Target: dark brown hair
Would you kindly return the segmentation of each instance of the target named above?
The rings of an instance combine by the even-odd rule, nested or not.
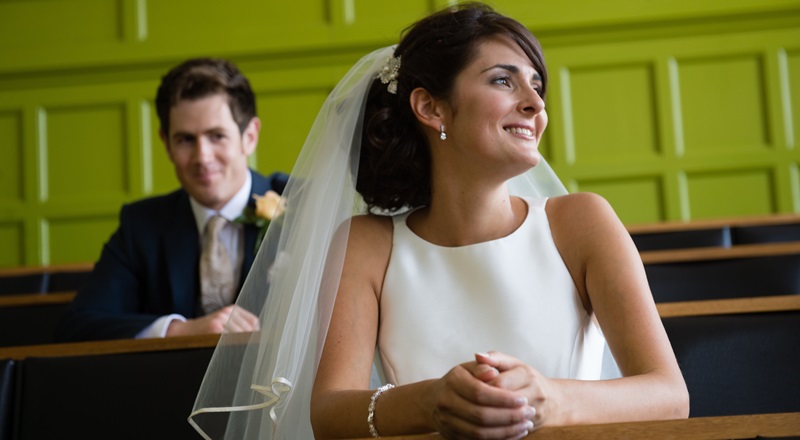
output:
[[[170,109],[182,100],[195,100],[219,94],[226,96],[234,120],[242,134],[252,118],[256,116],[256,109],[255,98],[248,80],[238,69],[235,65],[225,59],[201,58],[197,58],[188,60],[173,68],[163,77],[156,96],[156,107],[161,127],[161,132],[169,134],[169,117]]]
[[[437,99],[449,99],[456,76],[476,57],[478,44],[495,35],[504,35],[516,42],[529,58],[542,79],[542,98],[546,92],[547,74],[540,44],[529,30],[517,21],[496,12],[490,7],[481,3],[466,3],[434,13],[407,28],[393,55],[401,57],[401,65],[397,78],[397,94],[388,93],[387,85],[376,79],[369,90],[365,111],[357,185],[357,189],[369,206],[387,210],[394,210],[404,206],[416,207],[429,204],[431,195],[430,154],[427,139],[410,106],[409,95],[415,88],[423,88]]]

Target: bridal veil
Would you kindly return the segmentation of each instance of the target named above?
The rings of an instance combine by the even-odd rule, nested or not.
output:
[[[367,92],[381,69],[393,55],[394,47],[386,47],[366,55],[351,68],[326,99],[311,129],[283,194],[287,201],[285,213],[271,224],[237,300],[237,305],[259,316],[262,330],[249,334],[223,333],[210,363],[188,422],[206,439],[313,439],[310,421],[310,403],[315,374],[330,319],[341,272],[351,216],[367,211],[355,188],[362,131],[362,120]],[[566,189],[543,159],[535,168],[509,181],[511,194],[524,196],[552,196],[566,194]]]

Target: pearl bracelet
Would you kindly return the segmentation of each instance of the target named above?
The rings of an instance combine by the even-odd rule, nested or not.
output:
[[[380,387],[373,393],[368,409],[368,415],[367,420],[369,428],[370,433],[373,438],[379,438],[380,436],[377,431],[374,424],[374,416],[377,399],[379,398],[382,393],[392,388],[394,388],[394,384],[387,384]]]

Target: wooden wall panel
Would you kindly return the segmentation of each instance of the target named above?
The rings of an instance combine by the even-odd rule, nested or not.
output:
[[[23,186],[24,172],[23,164],[22,119],[20,111],[0,111],[0,133],[2,137],[0,141],[0,204],[12,204],[21,202],[23,194],[22,190]]]
[[[691,173],[687,175],[689,207],[691,217],[696,219],[720,217],[729,217],[761,214],[775,212],[776,202],[774,175],[772,169],[742,169],[703,173]]]
[[[142,88],[140,83],[126,83],[33,88],[1,92],[0,100],[9,110],[0,111],[0,132],[4,140],[0,154],[3,160],[0,169],[7,166],[9,171],[0,174],[10,181],[0,191],[0,223],[14,225],[3,230],[0,258],[12,265],[83,261],[92,261],[113,228],[121,204],[149,193],[144,186],[141,123],[136,104]],[[15,234],[14,239],[6,239],[10,233]]]
[[[122,16],[123,0],[117,0],[37,0],[35,1],[0,1],[0,17],[3,17],[3,24],[0,28],[0,39],[7,49],[24,49],[50,45],[79,45],[100,42],[117,42],[123,37]]]
[[[98,199],[123,199],[130,195],[130,186],[128,175],[127,153],[129,149],[125,126],[125,109],[123,104],[110,102],[105,104],[77,105],[66,107],[49,107],[40,112],[40,131],[44,136],[40,139],[39,146],[42,157],[46,185],[42,193],[44,200],[62,204],[73,203]]]
[[[86,261],[96,261],[100,254],[102,245],[107,241],[111,234],[116,229],[118,217],[114,215],[107,216],[83,216],[75,218],[51,218],[43,221],[44,234],[45,239],[43,246],[48,256],[49,264],[59,264]],[[92,243],[92,246],[86,246],[86,243]]]
[[[401,32],[405,27],[438,8],[437,4],[445,3],[428,0],[405,0],[400,8],[400,3],[377,2],[373,0],[331,0],[330,3],[333,19],[336,24],[335,31],[335,37],[343,42],[363,41],[365,35],[377,42],[387,42],[384,44],[392,44],[398,40]]]
[[[177,189],[180,185],[165,147],[159,135],[160,125],[153,100],[145,100],[140,102],[141,119],[143,123],[141,136],[146,140],[142,146],[143,164],[148,184],[149,193],[156,194],[163,194]]]
[[[158,123],[152,101],[159,78],[171,66],[193,55],[225,56],[236,62],[253,83],[264,128],[251,165],[264,172],[290,170],[323,99],[353,62],[372,49],[396,42],[401,30],[430,11],[456,2],[452,0],[415,0],[391,4],[362,0],[310,0],[253,2],[249,0],[176,2],[147,0],[0,0],[0,158],[0,266],[94,260],[114,226],[121,203],[177,189],[178,183],[157,132]],[[608,198],[624,222],[631,223],[776,212],[800,212],[800,150],[796,147],[800,124],[800,5],[796,0],[696,0],[690,3],[667,0],[546,0],[542,1],[496,0],[491,3],[529,26],[543,43],[551,77],[547,106],[551,121],[540,148],[571,191],[595,191]]]
[[[758,152],[773,147],[773,136],[768,130],[768,109],[765,95],[767,88],[765,81],[763,57],[759,54],[746,53],[721,58],[679,59],[678,65],[681,124],[683,128],[685,152],[687,156],[708,154],[713,155],[722,155],[740,152]]]
[[[786,66],[783,74],[783,78],[785,82],[782,92],[782,96],[786,102],[785,102],[787,126],[788,131],[787,142],[793,149],[800,148],[800,134],[800,48],[795,48],[786,54]]]
[[[608,0],[601,2],[593,0],[564,0],[535,2],[522,0],[495,0],[489,2],[509,15],[531,26],[534,30],[563,32],[564,29],[573,29],[583,27],[617,26],[627,24],[651,26],[666,20],[672,21],[689,20],[704,17],[715,17],[780,11],[797,6],[796,0],[694,0],[690,2],[680,2],[673,0]]]
[[[325,42],[330,36],[331,21],[329,7],[326,0],[261,1],[243,0],[227,0],[223,3],[216,0],[194,0],[189,3],[146,0],[147,40],[154,42],[168,42],[172,45],[186,44],[190,50],[206,47],[208,52],[216,53],[222,49],[235,51],[250,47],[277,49],[296,48]],[[175,7],[181,4],[185,7]]]
[[[262,122],[262,128],[259,145],[256,152],[255,167],[265,173],[276,171],[291,172],[297,158],[320,108],[332,87],[324,88],[259,94],[257,103]]]
[[[580,68],[569,70],[569,84],[563,92],[571,97],[572,137],[574,141],[574,163],[588,162],[595,164],[613,162],[635,162],[655,159],[661,154],[657,129],[657,108],[654,93],[654,78],[651,64],[611,66],[604,65]]]
[[[622,213],[630,223],[650,223],[657,222],[664,218],[664,209],[663,202],[664,198],[662,180],[659,176],[644,176],[646,177],[597,180],[587,180],[578,182],[577,190],[601,194],[606,198],[618,214]]]
[[[660,37],[559,46],[546,51],[552,81],[548,104],[550,127],[547,136],[553,148],[547,157],[570,190],[596,191],[610,200],[625,223],[798,211],[797,164],[800,153],[790,144],[797,118],[787,113],[797,99],[783,84],[796,81],[788,71],[795,68],[800,37],[797,29],[751,31],[739,33]],[[755,200],[734,207],[734,201],[716,194],[723,186],[715,182],[733,183],[733,194],[739,186],[756,188]],[[660,181],[658,190],[644,190],[638,183],[641,175],[654,176]],[[629,202],[623,199],[637,195],[659,197],[658,201]],[[755,168],[769,171],[769,179],[759,175],[740,171]],[[784,49],[789,56],[782,59]]]
[[[18,266],[24,264],[23,230],[21,223],[9,222],[0,222],[0,244],[2,244],[2,249],[0,249],[0,267],[9,267]]]
[[[342,58],[335,56],[328,58],[324,62],[308,63],[302,59],[279,66],[257,62],[240,64],[240,68],[246,73],[252,84],[256,97],[257,111],[262,123],[258,147],[251,159],[250,166],[264,173],[279,171],[289,173],[292,169],[321,106],[327,96],[341,77],[362,54],[353,55]]]

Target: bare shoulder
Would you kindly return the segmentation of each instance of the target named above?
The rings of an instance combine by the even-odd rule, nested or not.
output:
[[[554,241],[562,256],[571,268],[580,272],[584,272],[590,259],[595,258],[607,258],[609,254],[623,252],[628,253],[632,243],[629,234],[609,203],[602,196],[591,193],[576,193],[549,199],[546,206],[546,211]]]
[[[609,202],[598,194],[584,192],[550,198],[546,206],[546,210],[553,234],[575,236],[579,236],[585,239],[597,234],[604,234],[613,231],[619,231],[624,228]]]
[[[392,246],[393,224],[390,217],[367,214],[353,217],[351,221],[344,268],[343,273],[343,279],[353,287],[360,285],[364,282],[368,283],[372,292],[379,297],[391,253]]]
[[[393,226],[391,217],[368,214],[355,216],[351,220],[349,236],[351,242],[362,243],[372,243],[378,246],[388,243],[391,244]]]
[[[577,220],[589,215],[600,216],[612,215],[615,219],[617,217],[608,201],[598,194],[586,192],[579,192],[551,198],[547,202],[546,209],[549,217],[554,217],[560,219],[570,218]]]
[[[603,292],[614,289],[605,289],[610,274],[620,275],[627,271],[619,268],[632,268],[637,266],[638,254],[628,233],[611,206],[602,196],[591,193],[577,193],[549,199],[546,206],[546,210],[554,242],[571,274],[587,311],[594,310],[594,304]],[[638,273],[624,277],[628,280],[640,279]]]

